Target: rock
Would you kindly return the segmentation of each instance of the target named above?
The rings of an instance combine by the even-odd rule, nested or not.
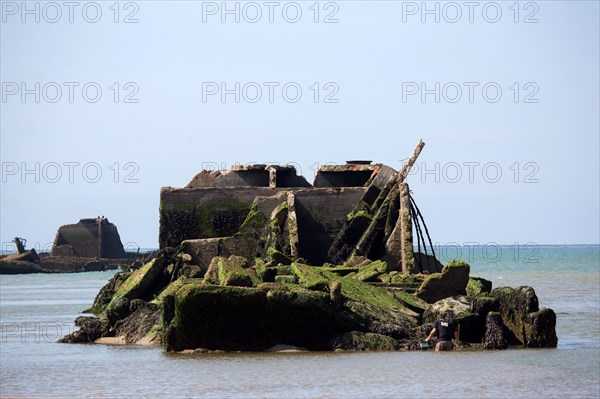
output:
[[[122,297],[113,299],[110,304],[106,309],[105,315],[110,325],[114,325],[117,321],[126,318],[130,313],[130,301],[127,297]]]
[[[442,272],[444,265],[432,255],[426,255],[420,252],[414,252],[414,260],[415,268],[420,268],[422,273],[432,274],[433,273],[438,273]]]
[[[520,344],[525,346],[538,347],[557,347],[557,338],[555,328],[556,317],[554,312],[550,309],[539,309],[538,300],[537,295],[532,287],[523,286],[515,289],[507,287],[497,288],[490,293],[490,296],[497,298],[498,302],[499,311],[506,326],[514,335],[513,339],[509,341],[509,345],[515,345]]]
[[[485,333],[483,344],[484,349],[506,349],[508,345],[507,340],[505,336],[506,328],[502,320],[500,313],[496,312],[491,312],[487,314],[486,320]]]
[[[399,341],[385,335],[370,333],[365,333],[357,331],[353,331],[338,336],[331,340],[330,345],[332,350],[370,351],[390,351],[399,349],[400,347]]]
[[[204,277],[204,283],[209,284],[225,286],[231,286],[250,287],[254,285],[253,279],[247,267],[248,263],[246,258],[238,256],[232,256],[228,258],[222,257],[214,257]]]
[[[320,291],[329,292],[330,286],[329,280],[316,270],[314,267],[299,263],[293,263],[291,266],[292,270],[296,275],[305,288],[312,290],[316,290]]]
[[[132,273],[126,281],[122,283],[120,287],[113,297],[111,301],[107,306],[107,310],[116,305],[116,301],[122,298],[133,299],[149,299],[153,297],[156,292],[168,284],[168,276],[162,276],[167,280],[163,283],[160,282],[162,274],[165,269],[167,261],[165,255],[161,255],[148,262],[141,268]],[[151,289],[154,286],[155,290]]]
[[[273,290],[267,291],[251,288],[214,286],[197,284],[191,284],[183,287],[165,301],[165,345],[167,349],[177,351],[201,347],[210,349],[262,351],[284,341],[291,345],[323,350],[331,337],[350,327],[350,323],[344,316],[344,312],[340,312],[332,307],[329,302],[329,296],[323,293],[299,289],[288,291]]]
[[[178,289],[169,292],[163,299],[163,314],[165,337],[165,346],[169,351],[200,348],[231,350],[263,350],[282,342],[315,350],[329,349],[331,340],[344,333],[354,331],[385,335],[397,340],[407,338],[417,325],[418,314],[407,308],[382,289],[349,277],[341,278],[335,274],[317,267],[294,263],[290,268],[296,272],[305,286],[311,286],[313,290],[291,285],[272,283],[263,283],[257,288],[208,285],[192,280]],[[327,288],[322,293],[322,284]]]
[[[423,323],[432,323],[443,315],[449,313],[460,328],[460,341],[480,343],[485,333],[485,318],[473,312],[470,300],[465,296],[457,296],[443,299],[429,306],[423,314]]]
[[[373,262],[367,258],[363,256],[351,256],[344,264],[345,266],[352,267],[360,267],[365,266]]]
[[[497,298],[490,296],[485,296],[481,295],[476,297],[471,297],[471,307],[473,312],[485,318],[488,313],[494,311],[499,311],[499,301]]]
[[[429,303],[434,303],[444,298],[466,294],[466,288],[469,278],[470,265],[463,261],[452,261],[443,268],[442,273],[437,273],[427,276],[417,291],[415,295]]]
[[[342,285],[340,281],[336,280],[331,283],[330,288],[330,299],[331,303],[338,307],[342,305],[343,303],[342,289]]]
[[[0,262],[0,274],[21,274],[42,273],[47,271],[45,270],[36,263],[31,262],[27,261],[5,261],[6,258],[3,258]]]
[[[31,249],[21,253],[17,253],[6,256],[1,260],[5,262],[21,261],[26,262],[39,263],[40,259],[35,249]]]
[[[297,284],[298,280],[296,276],[294,275],[277,275],[273,278],[275,283],[284,284]]]
[[[543,308],[538,311],[528,314],[527,321],[528,321],[526,330],[527,342],[527,347],[556,347],[558,340],[555,329],[556,323],[556,313],[551,309]]]
[[[359,321],[361,328],[354,328],[353,330],[376,333],[391,336],[396,339],[404,339],[412,335],[412,330],[417,326],[418,322],[419,314],[413,311],[398,301],[383,288],[374,286],[368,283],[362,282],[349,275],[340,279],[342,286],[342,293],[344,297],[344,307],[352,311]]]
[[[275,264],[282,265],[290,265],[293,261],[285,255],[279,251],[271,248],[269,248],[267,259],[271,261]]]
[[[88,262],[84,263],[83,269],[87,272],[92,271],[102,271],[106,269],[107,265],[105,262],[99,261],[90,261],[92,262]]]
[[[126,343],[140,343],[149,344],[153,343],[160,344],[161,318],[162,313],[160,307],[154,304],[146,302],[142,300],[137,299],[130,302],[130,314],[126,317],[116,322],[114,326],[114,332],[115,336],[123,338]]]
[[[357,273],[354,277],[359,280],[371,282],[380,280],[377,278],[382,274],[387,273],[390,269],[388,263],[383,261],[376,261],[368,265],[361,267]]]
[[[92,307],[84,311],[84,313],[93,313],[97,315],[103,312],[106,307],[110,302],[115,293],[116,293],[124,282],[130,277],[132,273],[128,272],[119,272],[112,277],[104,287],[103,286],[96,296]]]
[[[203,276],[203,272],[201,268],[199,266],[195,265],[184,265],[180,271],[179,272],[179,276],[184,276],[190,278],[202,278]]]
[[[475,297],[483,294],[490,293],[492,289],[492,282],[488,280],[482,278],[474,277],[470,277],[466,288],[467,296]]]
[[[78,343],[93,342],[97,340],[98,338],[110,335],[108,322],[104,319],[94,317],[80,316],[75,319],[75,325],[80,329],[60,339],[58,342],[63,343]]]

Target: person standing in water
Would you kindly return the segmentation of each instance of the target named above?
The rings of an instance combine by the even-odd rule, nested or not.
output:
[[[454,322],[451,318],[451,314],[449,312],[445,312],[440,319],[436,320],[431,331],[425,341],[430,341],[433,336],[436,335],[437,341],[435,348],[435,351],[448,351],[453,350],[455,345],[452,343],[453,337],[458,345],[458,335],[456,332],[456,327]]]

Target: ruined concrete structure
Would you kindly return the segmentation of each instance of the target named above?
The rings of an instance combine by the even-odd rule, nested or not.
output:
[[[75,323],[80,329],[63,338],[61,342],[93,342],[102,337],[113,337],[128,343],[161,343],[167,351],[198,350],[262,351],[283,344],[315,350],[384,350],[417,349],[432,327],[431,323],[447,312],[453,312],[461,341],[490,349],[500,349],[512,345],[535,347],[556,347],[556,314],[550,309],[540,309],[534,290],[530,287],[492,289],[492,282],[470,276],[470,265],[456,259],[443,266],[427,252],[423,227],[431,248],[431,242],[421,214],[404,181],[424,145],[421,141],[400,171],[367,161],[351,161],[344,165],[321,167],[312,186],[290,166],[251,165],[224,172],[204,171],[195,176],[186,188],[162,188],[160,205],[160,251],[135,271],[116,274],[98,294],[90,311],[100,317],[78,317]]]
[[[116,226],[103,217],[81,219],[77,224],[63,225],[58,230],[51,251],[51,256],[85,257],[88,258],[99,258],[116,259],[125,258],[125,252]]]
[[[413,253],[412,224],[408,208],[402,209],[401,191],[407,200],[408,186],[403,182],[424,144],[421,142],[407,165],[399,172],[388,166],[367,161],[348,161],[346,165],[326,165],[319,168],[313,186],[303,177],[297,175],[294,166],[256,165],[236,167],[229,171],[202,171],[195,176],[185,188],[162,187],[160,197],[160,228],[159,243],[161,248],[184,246],[201,268],[206,269],[214,256],[242,255],[248,258],[261,257],[277,252],[292,260],[301,259],[312,265],[329,263],[342,264],[355,255],[374,260],[385,258],[393,269],[410,273],[423,271],[439,272],[442,265],[432,260],[426,264],[418,257],[416,266]]]

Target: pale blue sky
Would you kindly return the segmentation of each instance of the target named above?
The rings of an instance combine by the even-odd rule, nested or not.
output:
[[[51,243],[59,225],[103,214],[118,226],[123,241],[146,247],[157,247],[159,192],[161,186],[184,186],[204,163],[294,162],[311,182],[314,163],[343,162],[349,159],[368,159],[399,167],[421,137],[428,143],[418,162],[421,169],[408,179],[435,242],[524,243],[552,244],[599,243],[599,131],[599,3],[595,1],[544,1],[519,3],[518,23],[514,23],[513,1],[497,3],[503,13],[497,23],[487,22],[482,15],[483,2],[474,12],[474,21],[470,24],[465,5],[458,23],[445,22],[455,14],[440,14],[440,23],[405,13],[422,2],[354,1],[320,2],[319,24],[314,22],[314,1],[298,2],[303,14],[298,23],[285,22],[282,1],[275,10],[273,23],[268,23],[268,8],[258,1],[264,16],[258,23],[234,22],[232,15],[222,24],[219,15],[202,15],[202,9],[218,3],[143,1],[120,5],[119,23],[114,23],[113,1],[97,3],[103,12],[98,23],[85,22],[82,15],[83,1],[69,24],[67,7],[58,23],[49,23],[56,12],[40,3],[40,23],[20,10],[21,2],[2,2],[1,44],[1,152],[2,170],[0,239],[4,247],[16,234],[42,246]],[[202,102],[202,82],[258,83],[264,88],[261,101],[235,103],[231,94],[223,104],[217,94]],[[422,102],[418,95],[402,97],[408,82],[425,83],[429,88],[454,82],[463,88],[463,96],[456,104],[449,101],[455,94],[452,83],[437,104],[432,93]],[[282,97],[281,86],[293,81],[303,89],[299,102],[289,103]],[[80,88],[93,81],[103,90],[98,103],[87,103]],[[9,94],[24,81],[30,90],[40,81],[40,103],[30,93],[22,103],[19,93]],[[489,82],[503,91],[498,103],[487,102],[480,89]],[[90,184],[82,175],[82,165],[89,164],[87,179],[94,179],[93,161],[103,170],[99,182]],[[63,87],[63,96],[55,104],[48,101],[56,95],[48,81]],[[266,82],[278,82],[273,103],[269,103]],[[124,103],[122,98],[137,86],[136,103]],[[337,86],[336,103],[323,103],[323,98]],[[73,103],[69,102],[66,82],[76,82]],[[70,183],[67,162],[80,162]],[[338,23],[323,24],[322,19],[334,10]],[[125,25],[121,20],[132,11],[139,22]],[[472,104],[465,81],[477,83]],[[41,170],[22,176],[22,165],[34,170],[37,161]],[[319,102],[314,103],[314,82],[320,83]],[[136,183],[123,183],[128,172],[135,172]],[[423,167],[433,169],[439,161],[439,172],[421,174]],[[525,17],[533,13],[538,23],[522,23]],[[532,103],[524,103],[524,96],[537,90]],[[440,12],[451,12],[447,2],[439,2]],[[503,174],[497,183],[491,183],[499,166]],[[119,83],[119,103],[114,103],[115,82]],[[474,163],[473,183],[468,179],[469,163]],[[114,165],[117,161],[121,172],[115,184]],[[61,165],[62,177],[55,179],[56,164]],[[455,180],[456,164],[461,166],[462,177]],[[488,5],[488,18],[494,18],[495,8]],[[286,14],[294,18],[293,4]],[[514,103],[516,86],[521,97]],[[93,6],[86,16],[94,17]]]

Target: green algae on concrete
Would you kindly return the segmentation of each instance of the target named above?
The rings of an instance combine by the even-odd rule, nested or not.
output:
[[[148,290],[150,287],[163,271],[166,265],[166,260],[164,256],[160,256],[153,259],[134,272],[121,286],[112,298],[111,302],[107,305],[107,309],[114,305],[118,300],[123,298],[130,299],[134,299],[146,297],[150,294]]]
[[[387,262],[379,260],[360,268],[354,278],[362,281],[371,282],[378,281],[377,277],[382,274],[390,271],[390,268]]]
[[[209,284],[225,286],[231,286],[250,287],[255,286],[258,282],[257,277],[251,274],[247,259],[243,257],[233,255],[228,258],[224,257],[214,257],[204,277],[204,283]]]

